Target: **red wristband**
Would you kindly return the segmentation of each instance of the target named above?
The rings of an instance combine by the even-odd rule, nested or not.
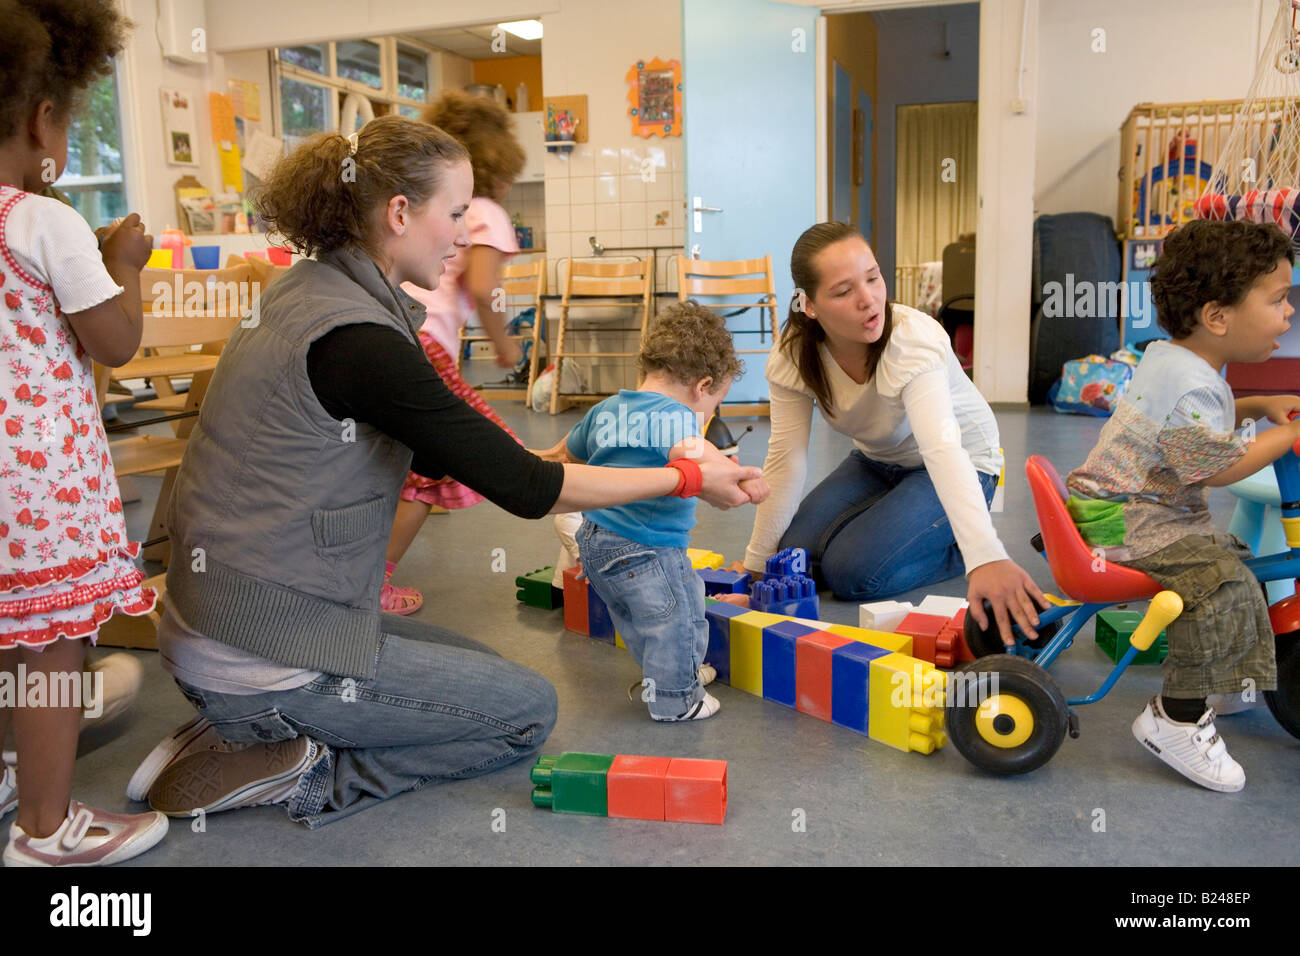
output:
[[[702,471],[698,463],[692,459],[683,457],[669,461],[665,467],[678,469],[682,476],[675,490],[669,495],[684,498],[697,496],[702,489],[703,481]]]

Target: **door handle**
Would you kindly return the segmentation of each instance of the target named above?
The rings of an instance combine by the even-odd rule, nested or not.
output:
[[[718,213],[724,212],[721,207],[715,207],[705,206],[702,201],[701,197],[695,196],[692,203],[693,223],[693,232],[698,233],[702,232],[702,216],[703,212]]]

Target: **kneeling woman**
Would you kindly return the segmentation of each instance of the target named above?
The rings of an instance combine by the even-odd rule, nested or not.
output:
[[[985,627],[982,599],[990,599],[1004,638],[1009,638],[1008,613],[1025,628],[1036,623],[1033,597],[1043,606],[1041,590],[1007,555],[992,525],[988,509],[1002,464],[996,421],[989,406],[959,366],[942,326],[925,314],[887,300],[885,283],[870,247],[853,226],[845,223],[822,223],[809,228],[795,243],[790,266],[797,293],[777,347],[772,350],[766,369],[771,401],[771,437],[764,472],[772,494],[758,509],[744,565],[757,572],[777,549],[795,546],[807,549],[815,573],[841,600],[880,600],[966,572],[973,617]],[[814,403],[833,429],[854,439],[855,451],[801,502]]]

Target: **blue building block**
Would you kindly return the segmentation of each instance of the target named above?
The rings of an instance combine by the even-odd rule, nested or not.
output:
[[[799,637],[816,632],[817,628],[791,621],[783,621],[764,628],[762,645],[763,661],[763,697],[792,708],[796,707],[796,642]]]
[[[701,568],[696,570],[705,583],[706,595],[712,595],[720,593],[749,593],[751,578],[749,572],[741,572],[724,569]]]
[[[750,600],[751,609],[785,616],[815,619],[819,618],[819,603],[814,580],[805,575],[768,578],[753,585]]]
[[[589,637],[611,644],[615,644],[615,628],[606,605],[597,593],[595,587],[588,587],[588,615]]]
[[[805,549],[799,548],[786,548],[769,557],[767,561],[763,577],[765,581],[774,578],[796,576],[801,577],[807,575],[809,567],[808,560],[808,555]]]
[[[890,651],[867,644],[855,641],[832,651],[832,722],[849,728],[861,734],[867,734],[869,729],[869,716],[870,660],[888,655]]]
[[[706,606],[706,615],[709,631],[709,643],[704,661],[715,668],[718,682],[729,684],[731,675],[730,626],[731,618],[747,613],[749,609],[733,605],[725,602],[716,601]]]

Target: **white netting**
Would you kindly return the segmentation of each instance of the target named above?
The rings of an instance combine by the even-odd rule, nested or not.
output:
[[[1294,238],[1300,231],[1300,210],[1294,209],[1300,196],[1300,38],[1296,26],[1300,3],[1295,0],[1279,0],[1277,13],[1246,98],[1215,161],[1211,180],[1197,205],[1198,216],[1217,219],[1233,218],[1277,223]]]

